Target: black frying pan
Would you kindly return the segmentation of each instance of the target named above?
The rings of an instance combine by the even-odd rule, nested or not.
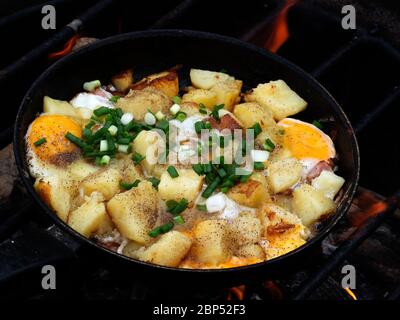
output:
[[[308,258],[312,253],[310,249],[322,240],[347,210],[351,202],[357,185],[359,173],[359,151],[353,130],[346,116],[335,100],[316,80],[299,68],[282,58],[249,44],[233,39],[213,34],[178,30],[157,30],[125,34],[106,39],[84,48],[58,61],[42,74],[29,90],[20,107],[15,124],[14,147],[16,162],[23,181],[30,195],[34,198],[41,208],[64,233],[71,236],[75,241],[102,252],[114,263],[121,262],[130,270],[141,270],[152,273],[149,279],[173,279],[179,283],[185,283],[186,279],[206,284],[231,285],[243,283],[254,277],[267,277],[296,268],[305,261],[313,261]],[[177,64],[183,65],[179,75],[181,88],[189,83],[188,75],[190,67],[213,70],[227,69],[228,73],[244,81],[245,90],[270,80],[283,79],[295,91],[309,103],[307,110],[295,117],[310,121],[317,119],[328,119],[332,120],[328,126],[334,139],[339,158],[340,175],[346,180],[339,199],[337,212],[319,225],[317,234],[303,246],[285,255],[269,261],[242,267],[218,270],[189,270],[163,267],[135,260],[115,253],[99,246],[83,237],[60,220],[37,195],[33,188],[33,179],[29,176],[24,147],[24,136],[29,125],[42,110],[43,95],[47,95],[54,98],[68,100],[81,90],[83,83],[91,79],[99,79],[106,84],[112,75],[125,68],[134,67],[135,78],[139,79],[145,75],[167,69]]]

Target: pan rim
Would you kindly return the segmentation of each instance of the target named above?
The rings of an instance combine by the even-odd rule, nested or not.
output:
[[[19,174],[26,188],[39,206],[52,220],[59,227],[65,232],[72,234],[79,241],[91,245],[96,249],[111,254],[115,257],[130,263],[137,263],[144,266],[169,271],[192,273],[225,273],[235,271],[242,271],[261,268],[278,264],[284,259],[288,260],[299,253],[307,250],[326,236],[348,210],[357,188],[359,178],[360,158],[357,140],[351,124],[347,116],[332,95],[311,75],[293,63],[278,55],[256,46],[237,39],[212,33],[180,29],[156,29],[152,30],[138,31],[118,35],[99,40],[92,44],[84,47],[58,60],[43,72],[33,83],[25,95],[19,107],[14,127],[13,142],[13,149]],[[161,36],[183,37],[207,39],[226,43],[253,51],[286,67],[299,74],[304,80],[313,85],[313,90],[319,90],[329,102],[335,114],[350,132],[353,158],[354,158],[354,170],[350,184],[343,194],[339,203],[341,210],[336,212],[329,223],[323,228],[311,239],[301,246],[281,256],[254,264],[231,268],[215,269],[192,269],[163,266],[137,260],[110,250],[99,245],[81,235],[65,223],[43,202],[35,191],[28,172],[24,168],[22,159],[26,155],[21,155],[18,147],[19,129],[25,110],[29,107],[30,97],[34,91],[48,75],[55,71],[67,61],[75,59],[86,52],[91,52],[108,45],[123,41],[133,41],[140,38],[159,37]]]

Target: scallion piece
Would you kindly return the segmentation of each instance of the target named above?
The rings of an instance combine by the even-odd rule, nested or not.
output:
[[[203,190],[202,197],[206,198],[210,197],[213,192],[215,191],[219,184],[221,180],[221,178],[220,177],[216,177],[211,184],[210,183],[204,191]]]
[[[212,126],[210,122],[206,122],[204,126],[206,130],[207,129],[212,129]]]
[[[137,187],[140,182],[140,180],[138,179],[136,180],[132,183],[120,182],[121,189],[122,188],[126,190],[129,190],[135,187]]]
[[[178,216],[173,217],[173,221],[177,224],[181,225],[185,223],[185,222],[184,218],[180,215],[176,215]]]
[[[323,126],[320,121],[316,120],[315,119],[312,123],[314,126],[321,130],[323,129]]]
[[[111,159],[109,155],[105,155],[101,158],[100,163],[100,165],[104,166],[109,164],[109,163]]]
[[[275,144],[268,138],[265,140],[265,144],[264,142],[263,147],[266,151],[271,152],[275,149]]]
[[[181,104],[181,98],[178,96],[174,96],[173,98],[172,96],[172,101],[176,104]]]
[[[203,166],[200,164],[194,164],[193,166],[192,164],[192,168],[200,177],[203,173]]]
[[[196,207],[199,211],[202,211],[207,212],[207,208],[205,204],[197,204]]]
[[[227,193],[229,189],[228,187],[223,187],[220,189],[222,193]]]
[[[101,86],[101,82],[98,80],[92,80],[94,81],[85,82],[83,85],[83,89],[90,92],[94,91],[95,89]]]
[[[204,173],[208,173],[212,171],[212,165],[209,163],[205,163],[207,164],[203,164],[203,171]]]
[[[251,127],[248,129],[253,129],[254,131],[254,138],[256,138],[262,131],[262,129],[259,123],[258,122],[256,123]]]
[[[174,226],[173,222],[168,222],[160,226],[155,228],[149,232],[148,233],[149,236],[154,238],[171,230],[172,230],[173,226]]]
[[[117,143],[121,145],[128,145],[131,141],[131,139],[129,138],[122,138],[118,139]]]
[[[200,134],[202,129],[205,129],[205,126],[203,121],[199,121],[194,124],[196,133],[199,134]]]
[[[186,118],[187,116],[185,112],[180,111],[175,115],[175,119],[180,120],[178,121],[183,122]]]
[[[175,216],[181,213],[187,208],[188,204],[188,200],[184,198],[182,199],[181,199],[175,207],[169,211],[173,216]]]
[[[199,111],[199,113],[203,114],[207,114],[207,110],[205,109],[200,108]]]
[[[113,110],[111,109],[103,106],[99,108],[98,108],[93,111],[93,114],[98,117],[103,116],[108,114]]]
[[[118,96],[112,96],[109,100],[110,102],[115,103],[122,97]]]
[[[265,167],[263,163],[261,162],[254,162],[254,169],[257,170],[263,170]]]
[[[133,156],[132,154],[132,159],[136,166],[137,165],[141,162],[141,161],[145,159],[145,156],[143,156],[140,154],[136,152],[134,152]]]
[[[45,139],[44,137],[40,139],[35,142],[34,143],[35,146],[37,147],[41,145],[46,142],[46,137]]]
[[[169,166],[167,169],[167,171],[172,178],[176,178],[180,175],[179,174],[178,172],[174,166]]]
[[[93,150],[93,148],[83,141],[83,140],[69,132],[67,132],[67,134],[65,136],[67,139],[85,151],[89,151]]]
[[[147,179],[150,183],[151,181],[152,186],[156,189],[157,189],[160,182],[160,180],[155,177],[151,177]]]

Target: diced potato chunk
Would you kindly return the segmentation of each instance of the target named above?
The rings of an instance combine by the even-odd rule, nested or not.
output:
[[[182,102],[194,102],[198,104],[204,104],[207,108],[212,109],[217,103],[217,94],[214,92],[209,90],[201,89],[195,89],[183,95],[182,100]]]
[[[273,118],[272,113],[268,109],[264,108],[257,103],[253,102],[248,102],[246,103],[237,104],[234,108],[233,112],[235,116],[239,119],[245,128],[248,128],[252,126],[256,123],[259,123],[262,129],[268,128],[268,127],[277,125]]]
[[[257,216],[260,220],[264,228],[264,233],[266,233],[268,227],[276,225],[281,223],[297,225],[300,224],[301,226],[301,221],[298,216],[283,208],[275,204],[269,203],[263,206],[257,210]]]
[[[225,73],[211,71],[198,69],[191,69],[190,72],[190,78],[193,85],[198,88],[203,89],[209,89],[219,82],[229,80],[233,82],[234,78]]]
[[[216,265],[227,260],[231,254],[228,242],[227,221],[225,220],[206,220],[197,224],[194,229],[194,241],[191,252],[198,261],[202,263]]]
[[[168,96],[162,92],[154,88],[150,87],[147,87],[141,90],[132,90],[124,97],[117,100],[116,107],[121,108],[124,112],[128,112],[133,114],[135,120],[139,121],[143,120],[145,115],[149,110],[155,114],[159,111],[162,111],[165,115],[169,110],[169,108],[172,104],[172,102]]]
[[[210,90],[215,93],[217,97],[216,104],[221,105],[219,104],[224,104],[224,108],[229,111],[231,111],[234,105],[240,101],[240,97],[239,97],[241,90],[242,85],[242,81],[238,80],[234,80],[236,81],[232,81],[220,82],[216,83]]]
[[[93,174],[99,170],[99,167],[92,164],[82,159],[73,162],[68,168],[68,170],[71,175],[72,179],[76,180],[77,181],[81,181],[85,178],[92,174]]]
[[[141,155],[145,157],[140,163],[146,170],[148,174],[152,174],[152,172],[158,161],[159,156],[161,155],[165,146],[163,139],[160,134],[154,131],[148,131],[142,130],[137,136],[133,142],[133,150]]]
[[[318,177],[314,178],[311,183],[313,187],[319,190],[325,194],[328,198],[333,199],[338,192],[344,184],[345,180],[341,177],[332,172],[332,171],[325,170],[321,172],[321,173]]]
[[[264,202],[269,201],[270,197],[268,192],[266,180],[264,176],[256,178],[252,176],[249,180],[243,183],[240,183],[229,189],[226,195],[236,202],[242,205],[255,208],[261,206]]]
[[[177,267],[181,261],[186,255],[190,249],[192,242],[190,238],[184,234],[180,232],[176,231],[170,231],[159,238],[156,242],[146,249],[141,252],[139,249],[138,254],[138,258],[144,261],[149,262],[160,265],[171,267]]]
[[[160,179],[160,183],[158,187],[160,197],[165,201],[170,200],[174,200],[178,201],[184,198],[188,200],[190,204],[196,199],[202,187],[203,177],[204,176],[200,176],[191,169],[177,169],[179,176],[173,179],[168,172],[164,171]]]
[[[135,165],[130,156],[125,156],[122,158],[120,158],[116,161],[111,163],[110,166],[120,171],[121,175],[121,181],[128,183],[132,183],[138,179],[143,181],[144,177],[144,176],[140,166],[139,165]]]
[[[179,84],[177,72],[174,70],[165,71],[160,73],[150,75],[144,78],[139,82],[132,85],[132,89],[137,90],[141,90],[149,87],[154,88],[162,92],[167,96],[171,98],[178,95],[179,89]]]
[[[256,244],[248,244],[239,248],[236,252],[237,255],[241,257],[250,258],[262,259],[263,261],[265,258],[265,254],[264,250],[260,245]]]
[[[298,182],[301,177],[303,167],[302,166],[301,162],[293,158],[289,158],[287,159],[281,160],[271,163],[268,168],[268,181],[272,191],[275,193],[278,193],[286,190],[292,187],[296,183]]]
[[[94,192],[100,192],[104,196],[105,200],[111,199],[114,195],[118,193],[120,189],[119,184],[121,180],[121,174],[117,169],[111,168],[105,168],[94,173],[84,179],[79,186],[80,189],[82,189],[85,195],[90,196]]]
[[[252,244],[257,243],[260,239],[262,230],[262,226],[260,221],[257,217],[253,216],[254,217],[248,216],[240,216],[235,219],[228,225],[229,233],[231,240],[237,245],[242,246],[248,244]]]
[[[120,233],[127,238],[142,244],[148,243],[151,239],[148,235],[148,232],[154,228],[158,218],[158,201],[157,193],[150,182],[146,181],[141,181],[138,186],[128,191],[115,195],[107,204],[107,210]]]
[[[128,69],[123,71],[112,77],[111,82],[115,87],[118,91],[124,92],[128,90],[132,84],[133,82],[133,71],[132,69]]]
[[[331,213],[335,210],[336,206],[334,201],[325,196],[322,192],[317,190],[313,187],[307,184],[303,184],[294,190],[293,195],[293,209],[296,214],[300,217],[304,225],[308,226],[317,221],[320,217]]]
[[[70,116],[75,117],[80,117],[79,113],[77,111],[69,102],[50,98],[51,97],[45,96],[43,102],[43,110],[45,113],[52,114],[57,114]]]
[[[68,217],[69,212],[71,208],[71,196],[70,192],[59,183],[55,183],[45,182],[38,179],[35,182],[34,187],[36,191],[42,199],[51,209],[55,211],[57,215],[62,221],[66,222]]]
[[[266,260],[276,258],[296,249],[306,243],[306,241],[303,237],[304,231],[304,227],[300,224],[296,224],[283,231],[268,233],[267,238],[268,244],[265,249],[266,256]]]
[[[94,233],[99,230],[104,222],[110,221],[106,211],[105,206],[103,202],[99,202],[96,197],[93,197],[88,199],[78,208],[70,213],[68,219],[67,224],[72,228],[78,232],[86,237],[90,237]]]
[[[255,101],[267,109],[271,111],[274,117],[277,121],[300,112],[306,108],[307,102],[304,100],[295,92],[282,80],[278,80],[276,81],[271,81],[268,83],[258,85],[249,96],[245,96],[247,101]]]

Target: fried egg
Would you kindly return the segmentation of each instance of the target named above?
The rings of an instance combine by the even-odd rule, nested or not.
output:
[[[48,177],[57,172],[67,165],[71,163],[80,156],[81,150],[65,137],[66,133],[69,132],[78,137],[81,137],[82,131],[80,125],[71,118],[63,115],[46,115],[44,114],[36,118],[31,124],[25,137],[28,159],[28,163],[31,173],[34,177],[41,178]],[[44,138],[45,142],[37,146],[34,143]]]
[[[329,136],[312,124],[295,119],[289,118],[285,118],[278,123],[278,125],[284,128],[283,143],[282,141],[283,146],[289,150],[293,156],[299,160],[308,159],[315,159],[319,161],[323,161],[335,157],[336,152],[332,141]]]

